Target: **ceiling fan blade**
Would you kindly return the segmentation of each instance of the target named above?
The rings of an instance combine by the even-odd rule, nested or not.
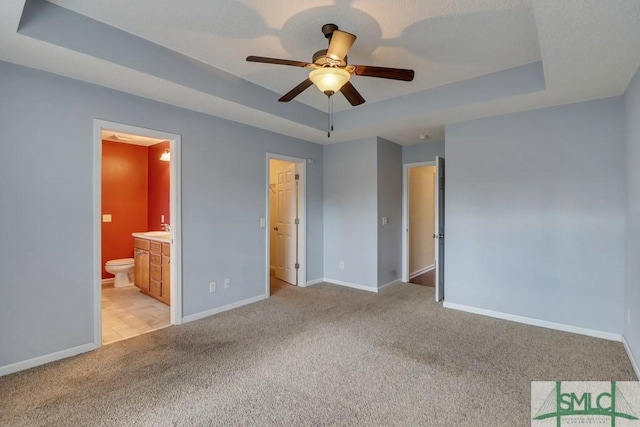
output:
[[[414,70],[382,67],[359,65],[355,65],[355,69],[354,71],[355,75],[389,79],[407,81],[412,81],[414,77]]]
[[[289,102],[314,83],[308,78],[302,82],[280,98],[278,101],[281,102]]]
[[[245,61],[251,62],[268,63],[273,64],[293,66],[302,67],[306,67],[310,63],[300,61],[296,61],[283,59],[263,57],[257,56],[248,56]]]
[[[364,103],[365,99],[361,95],[351,83],[347,81],[340,90],[345,97],[350,103],[353,107]]]
[[[345,32],[338,30],[334,30],[332,34],[327,52],[327,56],[332,59],[339,61],[343,61],[357,37],[350,33]]]

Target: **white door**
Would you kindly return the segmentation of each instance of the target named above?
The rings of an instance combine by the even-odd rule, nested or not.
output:
[[[291,284],[297,285],[297,276],[295,267],[297,254],[296,251],[296,229],[295,225],[296,215],[296,199],[297,195],[295,181],[295,164],[290,163],[279,166],[276,185],[277,212],[276,231],[276,270],[275,274],[277,278]]]
[[[444,300],[444,260],[445,228],[444,220],[445,206],[444,207],[445,197],[445,159],[441,157],[436,157],[436,171],[435,194],[435,232],[433,236],[435,245],[435,298],[436,302]]]

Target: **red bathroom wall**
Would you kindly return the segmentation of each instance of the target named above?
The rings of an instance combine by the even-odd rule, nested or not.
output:
[[[170,145],[168,141],[153,145],[148,148],[148,226],[150,231],[161,230],[161,216],[164,215],[164,223],[170,224],[170,213],[169,209],[170,205],[170,162],[160,161],[159,159],[161,155]]]
[[[102,141],[102,214],[112,214],[112,222],[102,222],[102,278],[114,277],[103,270],[105,262],[112,259],[133,257],[134,239],[130,233],[148,230],[147,216],[148,166],[148,147],[112,142]]]

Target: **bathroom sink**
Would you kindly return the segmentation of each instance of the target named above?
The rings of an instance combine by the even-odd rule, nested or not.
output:
[[[164,231],[149,231],[142,234],[153,237],[168,238],[170,237],[170,232]]]

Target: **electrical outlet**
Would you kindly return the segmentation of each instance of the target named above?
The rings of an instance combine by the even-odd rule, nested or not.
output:
[[[339,266],[340,270],[344,270],[345,266],[345,265],[344,261],[340,261]]]
[[[216,288],[216,282],[214,281],[212,282],[210,282],[210,293],[211,293],[215,292]]]
[[[104,223],[108,223],[112,222],[112,215],[110,214],[103,214],[102,216],[102,220]]]
[[[227,289],[230,287],[230,279],[225,279],[224,282],[224,288]]]
[[[162,213],[161,218],[161,223],[165,223],[165,217]]]

